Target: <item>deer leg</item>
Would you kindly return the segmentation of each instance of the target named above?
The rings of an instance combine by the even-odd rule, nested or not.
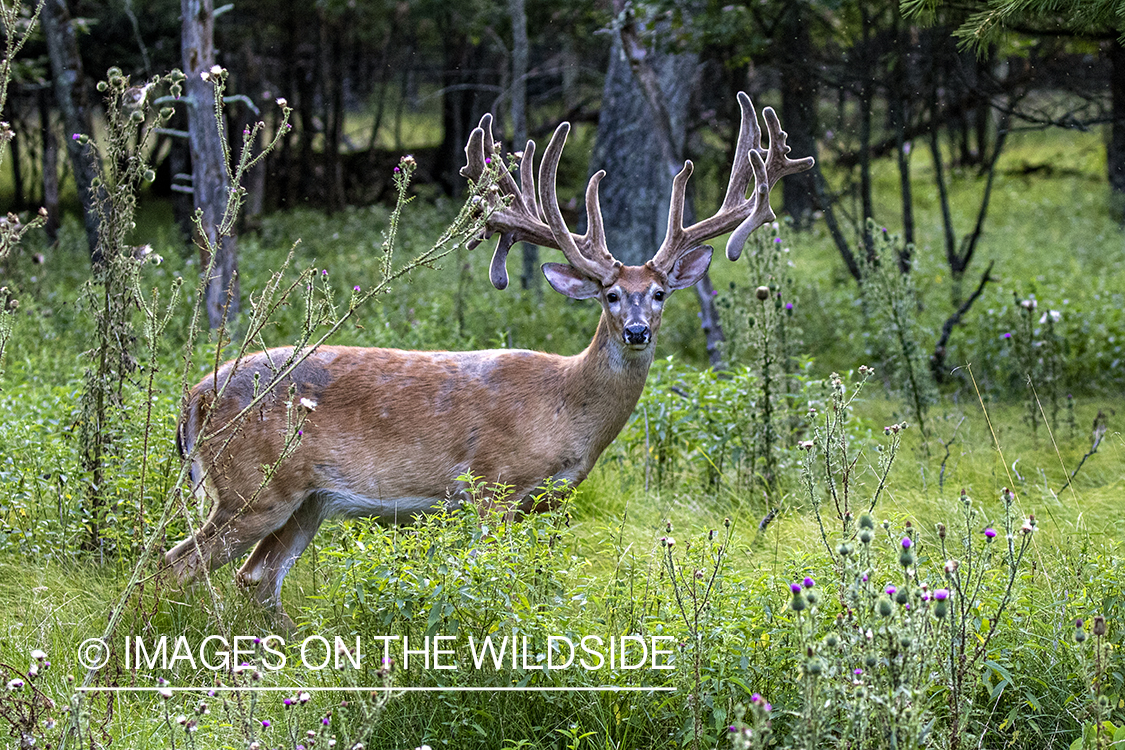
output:
[[[211,513],[204,525],[191,537],[181,542],[166,554],[166,559],[179,583],[187,583],[205,569],[211,572],[241,556],[263,538],[282,527],[301,503],[302,497],[288,500],[268,495],[256,499],[253,508],[243,507],[241,503],[213,502]]]
[[[326,516],[326,507],[322,499],[315,494],[307,497],[301,505],[280,528],[261,539],[237,574],[238,585],[253,589],[254,598],[261,604],[280,610],[280,595],[283,578],[310,543]]]

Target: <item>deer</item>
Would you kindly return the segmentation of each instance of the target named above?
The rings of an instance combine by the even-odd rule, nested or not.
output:
[[[713,216],[684,227],[683,214],[691,161],[673,178],[666,236],[652,258],[641,266],[622,265],[607,248],[597,189],[606,172],[594,173],[585,190],[588,229],[582,236],[568,231],[556,191],[557,170],[570,125],[565,122],[556,128],[540,163],[537,193],[533,171],[535,143],[529,139],[519,161],[519,185],[503,162],[495,188],[482,199],[490,203],[484,230],[470,245],[500,235],[488,272],[493,286],[502,291],[508,284],[506,258],[518,240],[561,251],[567,263],[543,263],[542,271],[553,290],[575,300],[597,299],[602,312],[589,347],[574,357],[528,350],[420,351],[321,345],[284,375],[281,367],[294,355],[290,348],[269,349],[223,364],[189,391],[176,433],[180,452],[193,458],[189,474],[194,493],[211,508],[201,528],[166,553],[166,561],[180,584],[234,561],[253,548],[235,579],[261,604],[281,612],[281,583],[326,519],[372,517],[382,524],[404,524],[447,503],[465,501],[467,474],[510,487],[504,518],[549,507],[552,481],[578,486],[630,418],[645,385],[667,296],[695,284],[709,268],[713,250],[705,241],[731,232],[725,255],[737,261],[751,232],[776,218],[769,204],[770,189],[781,178],[813,167],[813,158],[792,159],[776,112],[763,109],[769,144],[764,147],[757,115],[749,96],[738,93],[741,118],[733,165],[723,203]],[[468,138],[463,176],[477,181],[500,155],[487,113]],[[294,403],[302,408],[301,444],[281,461]],[[264,386],[273,390],[240,424],[236,419]]]

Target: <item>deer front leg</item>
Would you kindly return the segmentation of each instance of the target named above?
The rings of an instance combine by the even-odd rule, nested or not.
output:
[[[263,605],[278,610],[284,618],[280,596],[283,579],[295,562],[311,542],[326,516],[326,508],[323,499],[315,494],[309,495],[282,527],[271,533],[259,542],[236,576],[239,585],[252,590],[254,598]]]

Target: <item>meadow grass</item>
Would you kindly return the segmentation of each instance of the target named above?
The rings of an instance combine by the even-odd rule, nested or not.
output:
[[[814,436],[809,422],[782,441],[780,490],[769,493],[728,466],[717,478],[708,472],[709,448],[689,439],[676,443],[676,469],[659,485],[652,481],[642,422],[637,416],[562,511],[510,526],[469,515],[441,519],[422,529],[382,529],[363,522],[329,523],[287,579],[282,598],[306,634],[420,633],[483,622],[526,632],[644,632],[674,634],[683,666],[665,680],[677,694],[399,695],[386,704],[320,693],[289,710],[274,695],[255,703],[248,692],[210,699],[209,714],[196,714],[198,697],[100,696],[73,704],[83,744],[131,746],[295,746],[332,710],[331,733],[375,747],[598,747],[729,746],[728,729],[762,719],[756,691],[773,700],[773,737],[784,745],[811,747],[806,721],[830,683],[813,681],[806,648],[829,660],[822,640],[849,590],[843,566],[826,552],[811,497],[802,490],[798,442]],[[959,731],[987,746],[1067,746],[1100,720],[1122,724],[1120,644],[1123,441],[1115,422],[1120,400],[1122,240],[1102,197],[1094,137],[1035,133],[1013,137],[1002,170],[1047,160],[1059,170],[1051,175],[1000,179],[977,269],[995,256],[998,277],[955,336],[951,365],[973,367],[981,398],[966,377],[953,382],[929,413],[929,440],[907,428],[875,513],[887,526],[884,549],[905,533],[918,542],[919,572],[936,588],[942,577],[936,529],[961,517],[963,488],[981,516],[970,537],[1004,518],[1003,486],[1012,488],[1018,513],[1039,519],[1032,545],[985,659],[971,667],[968,717],[952,731],[944,679],[906,686],[941,729],[924,741],[946,748]],[[15,263],[22,304],[0,387],[0,662],[21,669],[32,649],[47,650],[53,663],[39,682],[60,706],[71,700],[76,645],[103,632],[108,606],[119,599],[136,559],[137,531],[152,523],[158,506],[132,501],[141,436],[126,426],[111,458],[116,492],[107,544],[101,551],[81,551],[83,482],[74,435],[90,322],[81,288],[89,275],[80,227],[71,220],[57,249],[31,246]],[[364,309],[338,334],[337,343],[412,348],[524,347],[573,354],[585,348],[598,310],[551,293],[487,290],[487,251],[457,252],[435,269],[416,274]],[[877,334],[861,315],[854,287],[822,232],[795,234],[782,229],[798,284],[796,313],[805,351],[815,352],[802,393],[822,403],[829,374],[875,364],[876,374],[853,404],[848,436],[860,453],[853,485],[858,498],[877,484],[884,427],[904,420],[903,403],[884,392]],[[244,294],[252,294],[292,249],[295,266],[325,269],[339,299],[375,280],[388,209],[350,208],[331,217],[305,210],[274,216],[240,242]],[[202,636],[215,631],[268,633],[277,623],[242,597],[224,569],[208,585],[177,591],[153,567],[128,599],[120,632]],[[1018,321],[1014,295],[1061,311],[1060,391],[1074,394],[1074,413],[1052,422],[1046,391],[1032,430],[1021,373],[1002,336]],[[185,328],[172,325],[160,342],[151,439],[155,484],[173,481],[173,438]],[[927,342],[949,308],[931,194],[919,190],[919,331]],[[686,368],[649,387],[651,394],[673,400],[668,389],[704,361],[691,294],[672,297],[659,342],[657,369],[670,357]],[[166,261],[141,271],[145,291],[197,273],[197,260],[181,248],[162,207],[151,205],[139,215],[136,239],[150,242]],[[288,667],[265,681],[287,685],[434,684],[440,677],[415,670],[380,676],[377,665],[357,676]],[[408,211],[400,228],[402,253],[428,245],[457,211],[441,200]],[[1110,664],[1099,667],[1073,640],[1074,618],[1109,617]],[[982,637],[1004,589],[1000,559],[975,604],[974,637]],[[284,306],[262,336],[266,345],[289,343],[301,331],[301,305]],[[714,286],[733,297],[757,285],[746,266],[717,261]],[[825,590],[817,614],[791,611],[789,585],[807,575]],[[959,224],[967,227],[979,181],[965,174],[953,184]],[[1110,431],[1069,488],[1058,492],[1087,451],[1098,412],[1108,418]],[[125,670],[117,661],[113,681],[152,687],[160,670]],[[204,376],[215,363],[214,346],[199,343],[190,380]],[[879,165],[880,205],[893,206],[893,173]],[[582,686],[629,676],[565,674],[559,684]],[[835,706],[868,706],[867,699],[833,686]],[[692,572],[715,571],[717,588],[693,589]],[[206,669],[176,673],[178,684],[215,679]],[[831,547],[853,534],[826,516]],[[464,677],[480,687],[503,685],[509,674]],[[169,545],[187,532],[181,519],[166,531]],[[176,316],[186,321],[193,299],[185,293]],[[890,741],[876,732],[859,744],[876,747]],[[227,675],[228,683],[249,685],[250,675]],[[198,720],[195,736],[174,720]],[[770,510],[777,513],[761,534],[757,526]],[[893,556],[878,575],[894,577]]]

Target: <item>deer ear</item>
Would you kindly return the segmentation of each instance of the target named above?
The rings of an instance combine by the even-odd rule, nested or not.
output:
[[[554,290],[568,297],[579,300],[597,297],[601,290],[601,284],[589,278],[573,267],[567,264],[557,263],[545,263],[542,267],[543,273]]]
[[[668,274],[668,285],[671,290],[684,289],[690,287],[699,281],[707,270],[711,261],[713,250],[711,246],[701,245],[687,251],[674,263]]]

